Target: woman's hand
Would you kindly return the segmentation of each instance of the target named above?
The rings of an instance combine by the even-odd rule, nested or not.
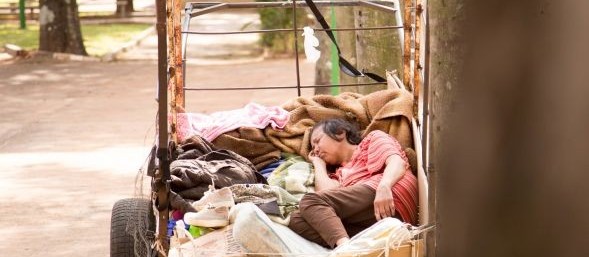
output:
[[[313,163],[315,179],[314,182],[315,186],[315,191],[319,192],[320,191],[333,188],[339,187],[340,185],[339,181],[333,179],[327,174],[326,165],[325,161],[319,157],[314,154],[314,152],[310,152],[308,156],[309,160]]]
[[[387,217],[393,217],[395,214],[395,207],[393,199],[392,191],[391,190],[391,186],[387,185],[380,184],[377,188],[374,203],[374,211],[376,220],[380,220]]]
[[[325,168],[326,166],[326,164],[324,160],[319,157],[315,155],[314,151],[311,151],[308,156],[308,158],[311,162],[315,168],[316,170],[317,168],[318,167]]]
[[[405,167],[404,160],[398,155],[392,155],[387,158],[386,162],[386,166],[384,171],[383,176],[377,188],[374,203],[374,210],[376,219],[380,220],[386,217],[391,217],[395,215],[395,207],[393,199],[392,190],[392,185],[396,184],[402,177],[405,172]]]

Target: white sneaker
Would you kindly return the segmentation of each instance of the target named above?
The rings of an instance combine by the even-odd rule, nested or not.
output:
[[[218,227],[223,227],[229,225],[229,209],[227,206],[213,207],[211,206],[210,208],[206,208],[201,210],[197,212],[189,212],[184,215],[184,222],[190,225],[196,226],[213,228]]]
[[[217,190],[210,189],[209,191],[205,192],[203,197],[199,200],[191,204],[198,212],[211,206],[214,207],[212,208],[226,206],[224,207],[230,208],[235,205],[232,191],[227,187]]]

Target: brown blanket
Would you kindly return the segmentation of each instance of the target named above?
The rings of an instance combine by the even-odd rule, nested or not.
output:
[[[235,130],[220,135],[212,142],[217,148],[230,150],[246,158],[253,163],[256,169],[259,170],[271,163],[277,161],[280,157],[280,150],[278,149],[266,139],[262,129],[246,127],[242,127]]]
[[[282,131],[266,128],[264,132],[269,141],[282,151],[293,153],[306,157],[309,152],[309,142],[310,130],[315,123],[321,120],[329,118],[342,118],[357,122],[365,135],[374,130],[382,130],[395,137],[403,147],[412,147],[412,138],[410,122],[412,115],[413,96],[409,92],[398,89],[378,91],[365,96],[355,93],[345,92],[337,96],[323,95],[318,95],[311,97],[298,97],[286,103],[281,107],[290,112],[290,120]]]

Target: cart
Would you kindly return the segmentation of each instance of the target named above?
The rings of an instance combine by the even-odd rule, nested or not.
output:
[[[151,178],[149,197],[123,199],[114,204],[111,223],[111,256],[166,256],[170,248],[168,230],[168,223],[170,208],[170,164],[173,158],[173,150],[179,142],[178,131],[178,112],[183,112],[186,102],[185,95],[186,91],[213,90],[226,90],[230,92],[245,90],[292,89],[300,97],[303,89],[326,87],[366,86],[387,84],[387,80],[377,74],[358,70],[340,55],[339,62],[342,72],[352,76],[370,78],[372,82],[365,83],[317,85],[301,85],[300,78],[297,35],[301,34],[303,30],[297,23],[297,13],[309,8],[321,26],[314,28],[317,33],[326,32],[337,48],[337,43],[332,33],[339,30],[374,30],[385,29],[398,31],[400,43],[403,47],[403,68],[402,79],[395,76],[388,78],[388,88],[399,88],[411,93],[414,97],[413,116],[409,122],[417,161],[417,173],[419,192],[419,225],[423,228],[432,228],[433,223],[429,216],[429,196],[426,172],[428,165],[427,145],[428,139],[428,101],[427,78],[424,67],[427,67],[426,47],[420,47],[423,42],[427,43],[427,27],[422,0],[407,0],[403,3],[405,7],[402,11],[398,0],[386,1],[371,1],[353,0],[331,1],[239,2],[187,2],[183,7],[181,1],[156,0],[158,44],[158,78],[157,97],[158,101],[157,138],[144,169],[145,174]],[[229,34],[272,33],[276,32],[292,32],[295,36],[295,63],[296,85],[291,86],[253,87],[242,87],[228,86],[223,88],[191,87],[197,83],[190,82],[187,87],[185,75],[191,71],[187,70],[186,59],[188,36],[192,34]],[[291,8],[293,12],[294,28],[209,32],[190,31],[190,22],[192,18],[228,9],[250,9],[254,8]],[[330,28],[321,15],[318,7],[344,7],[347,6],[364,6],[396,17],[397,25],[376,27]],[[388,249],[383,253],[372,255],[354,255],[357,256],[425,256],[427,248],[431,249],[433,242],[426,243],[424,232],[407,243],[396,249]]]

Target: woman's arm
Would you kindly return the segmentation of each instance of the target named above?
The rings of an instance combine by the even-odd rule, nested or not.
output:
[[[333,188],[336,188],[340,186],[340,184],[337,180],[331,179],[327,173],[326,164],[321,158],[315,156],[311,153],[309,157],[314,167],[314,171],[315,175],[314,183],[315,191],[320,191]]]
[[[374,203],[374,210],[376,219],[379,220],[386,217],[390,217],[394,216],[395,212],[395,208],[391,189],[393,185],[397,183],[404,175],[405,171],[405,164],[402,158],[396,154],[389,156],[386,160],[386,165],[383,174],[383,176],[377,188]]]

